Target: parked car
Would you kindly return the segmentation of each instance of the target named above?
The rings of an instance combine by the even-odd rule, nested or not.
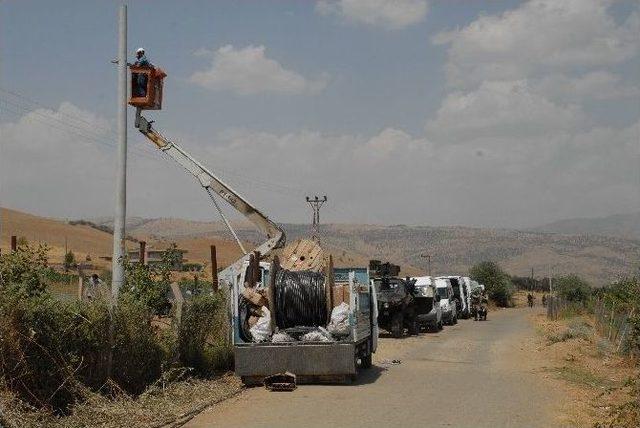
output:
[[[470,290],[467,284],[466,280],[470,281],[469,278],[458,276],[442,276],[441,278],[449,279],[451,283],[455,300],[456,298],[456,309],[459,318],[467,319],[470,315]]]
[[[442,318],[445,323],[449,325],[453,325],[457,323],[457,311],[454,293],[450,280],[447,278],[440,277],[435,279],[436,292],[440,299],[440,304],[442,311]]]
[[[429,276],[411,278],[415,281],[414,299],[416,304],[417,319],[421,328],[432,331],[439,331],[443,329],[442,310],[440,303],[440,297],[437,293],[433,278]]]

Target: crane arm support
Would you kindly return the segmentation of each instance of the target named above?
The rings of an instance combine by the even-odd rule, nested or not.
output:
[[[268,239],[255,249],[265,256],[273,249],[282,247],[285,242],[285,236],[282,229],[211,172],[175,143],[169,141],[152,128],[152,124],[139,114],[136,118],[136,125],[140,132],[144,135],[160,149],[188,171],[196,178],[204,189],[216,194],[229,203],[232,207],[255,225]],[[239,268],[248,256],[247,254],[223,271],[221,275],[232,268]]]

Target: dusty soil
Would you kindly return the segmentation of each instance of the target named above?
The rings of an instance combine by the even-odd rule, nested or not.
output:
[[[324,427],[329,426],[370,427],[374,426],[541,427],[564,426],[557,416],[566,403],[565,398],[541,372],[545,362],[536,349],[538,337],[529,317],[533,310],[519,308],[490,312],[488,322],[462,321],[438,334],[423,334],[418,337],[400,339],[382,338],[372,369],[362,371],[354,385],[301,385],[292,393],[273,393],[261,388],[252,388],[233,398],[210,408],[193,419],[187,426],[192,427],[222,426],[227,427]],[[401,364],[392,364],[393,359],[399,359]]]
[[[561,410],[563,424],[568,426],[583,427],[603,426],[626,427],[640,426],[640,421],[633,422],[628,414],[616,423],[612,423],[617,412],[616,407],[633,400],[628,387],[624,387],[625,381],[631,378],[640,379],[640,369],[634,361],[616,354],[610,343],[596,334],[592,328],[592,320],[587,316],[581,316],[550,322],[543,314],[537,314],[530,317],[539,333],[537,348],[537,354],[543,358],[546,363],[541,372],[567,399]],[[559,340],[567,330],[584,332],[580,337],[574,337],[564,340]]]

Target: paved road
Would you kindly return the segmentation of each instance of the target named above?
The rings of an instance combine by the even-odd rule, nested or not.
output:
[[[384,338],[374,360],[375,365],[372,369],[361,372],[358,381],[351,385],[302,385],[292,393],[273,393],[260,388],[253,388],[198,415],[186,426],[193,427],[207,427],[211,426],[252,428],[265,427],[465,427],[558,427],[554,414],[563,401],[536,371],[541,362],[536,362],[533,342],[535,334],[528,318],[530,309],[510,309],[491,313],[488,322],[462,321],[438,334],[423,334],[418,337],[400,339]],[[392,359],[401,359],[400,365],[389,364]]]

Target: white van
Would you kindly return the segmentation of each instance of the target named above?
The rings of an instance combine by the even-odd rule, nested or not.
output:
[[[440,304],[442,311],[442,315],[443,321],[449,325],[453,325],[457,323],[457,311],[454,293],[451,282],[448,278],[439,277],[435,279],[436,292],[440,299]]]
[[[466,281],[468,280],[470,285],[470,280],[468,277],[454,276],[441,276],[441,278],[446,278],[450,280],[456,302],[456,307],[458,318],[467,319],[470,315],[470,289],[468,286]]]
[[[434,281],[431,276],[423,276],[411,278],[415,283],[414,300],[416,304],[417,319],[420,324],[420,327],[435,332],[442,330],[443,326],[442,313],[442,309],[440,305],[440,298],[437,293]]]

